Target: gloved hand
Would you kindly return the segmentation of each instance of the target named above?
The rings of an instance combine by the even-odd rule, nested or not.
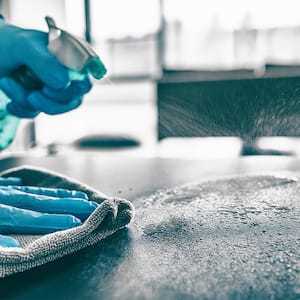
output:
[[[0,246],[7,247],[20,247],[18,241],[11,237],[2,234],[44,234],[79,226],[98,206],[97,202],[89,201],[85,193],[78,191],[73,191],[62,189],[56,189],[25,186],[17,186],[21,183],[21,179],[13,177],[5,178],[0,178]]]
[[[87,75],[83,75],[79,80],[71,80],[68,70],[61,64],[57,60],[47,49],[47,33],[39,31],[23,29],[19,27],[11,25],[0,19],[0,40],[3,41],[0,46],[0,87],[12,101],[7,108],[11,114],[25,118],[32,118],[36,116],[41,112],[52,115],[66,112],[76,108],[81,104],[83,96],[91,89],[91,83]],[[45,84],[41,91],[30,91],[26,90],[9,76],[11,72],[23,65],[28,66],[40,79]],[[103,77],[107,71],[103,65]]]

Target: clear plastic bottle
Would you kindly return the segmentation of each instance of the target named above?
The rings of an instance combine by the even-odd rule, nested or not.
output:
[[[12,142],[15,138],[20,121],[20,118],[10,114],[6,108],[7,104],[11,101],[4,92],[0,90],[0,151],[6,149]],[[69,76],[71,80],[82,80],[86,75],[85,73],[81,73],[77,71],[73,70],[69,70]],[[33,79],[31,78],[23,78],[22,81],[27,82]],[[99,72],[95,66],[90,65],[95,69],[90,71]],[[101,71],[102,73],[102,68]]]
[[[9,146],[12,142],[17,132],[18,127],[21,120],[17,117],[12,115],[8,112],[6,108],[7,104],[11,101],[6,95],[3,91],[0,90],[0,151],[3,150]]]

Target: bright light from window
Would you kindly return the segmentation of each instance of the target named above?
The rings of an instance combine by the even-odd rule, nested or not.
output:
[[[61,27],[65,26],[65,10],[64,1],[58,0],[47,1],[47,0],[12,0],[9,2],[10,14],[10,20],[15,24],[28,28],[32,28],[47,31],[47,26],[44,17],[47,15],[52,16]]]
[[[147,34],[155,32],[159,26],[159,0],[91,0],[91,9],[92,21],[93,35],[95,39],[120,38],[130,36],[138,37]]]
[[[47,15],[52,16],[55,20],[58,26],[66,29],[76,35],[83,36],[85,27],[84,24],[84,0],[64,0],[66,1],[58,0],[12,0],[9,2],[10,12],[10,20],[16,24],[28,28],[32,28],[47,31],[47,26],[44,17]]]
[[[205,29],[211,26],[212,19],[217,17],[222,28],[238,29],[242,26],[246,17],[251,20],[251,25],[259,29],[262,28],[295,26],[300,25],[300,19],[299,14],[300,8],[300,4],[299,0],[272,1],[266,0],[212,0],[208,1],[194,0],[164,0],[167,19],[172,20],[180,20],[186,27],[190,27],[196,29]]]
[[[84,1],[82,0],[65,0],[65,9],[66,25],[65,29],[72,33],[83,37],[84,35],[85,28],[84,11]]]

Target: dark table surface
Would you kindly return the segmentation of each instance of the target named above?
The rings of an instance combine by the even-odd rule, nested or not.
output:
[[[299,201],[293,202],[293,209],[276,211],[275,222],[266,224],[274,210],[267,212],[264,219],[245,230],[245,217],[241,214],[232,221],[226,214],[227,225],[234,220],[238,225],[225,229],[219,224],[225,218],[211,207],[204,213],[199,210],[199,221],[196,214],[188,209],[185,201],[178,207],[167,203],[168,210],[154,202],[149,207],[145,199],[159,190],[174,187],[192,181],[200,181],[232,175],[266,174],[293,175],[300,175],[300,160],[292,157],[252,157],[229,160],[181,160],[150,158],[132,158],[119,156],[71,154],[63,157],[7,157],[0,160],[0,170],[25,164],[47,168],[67,175],[84,182],[108,195],[122,197],[132,201],[137,208],[135,221],[126,229],[118,232],[104,241],[92,247],[30,271],[14,275],[0,280],[0,299],[300,299],[299,256],[299,217],[295,212],[299,212]],[[181,209],[185,216],[174,221],[176,213]],[[211,196],[213,192],[207,186],[203,193]],[[256,182],[252,182],[248,187],[254,190]],[[228,193],[225,187],[224,194]]]

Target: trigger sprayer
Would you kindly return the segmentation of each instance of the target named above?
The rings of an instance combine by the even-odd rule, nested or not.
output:
[[[48,26],[48,49],[58,60],[62,64],[69,69],[69,73],[71,80],[80,79],[86,74],[90,74],[96,79],[100,79],[105,75],[106,70],[99,57],[87,42],[58,27],[53,18],[47,16],[45,19]],[[6,107],[10,100],[0,89],[0,150],[5,149],[13,140],[16,134],[20,119],[7,111]],[[44,85],[33,71],[25,65],[22,65],[11,73],[11,77],[20,84],[27,90],[40,90]]]

